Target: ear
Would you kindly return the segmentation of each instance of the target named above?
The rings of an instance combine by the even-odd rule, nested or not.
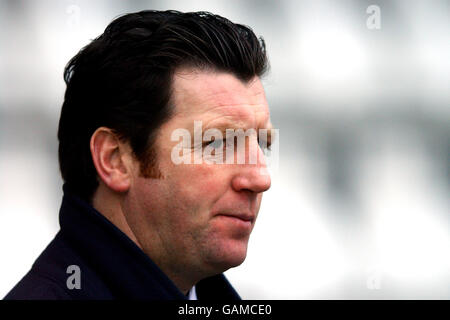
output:
[[[109,188],[117,192],[126,192],[130,188],[131,180],[131,173],[132,173],[130,148],[119,140],[116,134],[111,129],[104,127],[100,127],[92,134],[90,142],[90,149],[93,162],[99,177]]]

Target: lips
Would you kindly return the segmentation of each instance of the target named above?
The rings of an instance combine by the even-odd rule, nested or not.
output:
[[[243,213],[219,213],[218,216],[222,216],[234,218],[247,222],[253,223],[254,219],[255,221],[255,216],[251,214]]]

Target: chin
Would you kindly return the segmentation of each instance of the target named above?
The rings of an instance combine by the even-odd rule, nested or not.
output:
[[[242,264],[245,260],[247,253],[247,242],[243,243],[235,243],[231,242],[214,249],[215,252],[211,252],[209,264],[213,267],[215,273],[221,273],[231,268],[236,267]]]

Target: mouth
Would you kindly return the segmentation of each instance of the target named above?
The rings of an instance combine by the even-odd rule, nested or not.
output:
[[[255,219],[254,216],[249,215],[245,214],[221,214],[223,213],[217,215],[217,216],[222,218],[227,219],[239,225],[247,227],[251,227],[253,224]]]

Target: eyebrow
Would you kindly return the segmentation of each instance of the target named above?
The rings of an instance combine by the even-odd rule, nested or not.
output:
[[[274,128],[270,122],[267,127],[251,128],[245,128],[242,126],[237,126],[234,124],[228,121],[224,122],[222,122],[217,125],[213,126],[207,126],[201,129],[203,130],[202,134],[209,129],[217,129],[221,132],[223,137],[225,138],[226,136],[226,130],[228,129],[237,130],[242,129],[244,132],[249,129],[253,129],[256,130],[256,134],[259,135],[259,130],[267,130],[267,134],[266,139],[269,146],[272,142],[272,131]]]
[[[267,126],[255,128],[245,128],[245,126],[240,125],[236,125],[236,123],[231,123],[233,122],[225,121],[227,122],[222,122],[216,125],[206,125],[208,126],[202,128],[204,132],[205,131],[209,129],[217,129],[225,134],[226,130],[226,129],[230,129],[237,130],[241,129],[245,131],[248,129],[254,129],[257,131],[261,129],[265,129],[269,131],[270,133],[270,130],[274,129],[272,125],[273,124],[268,123],[270,124]]]

